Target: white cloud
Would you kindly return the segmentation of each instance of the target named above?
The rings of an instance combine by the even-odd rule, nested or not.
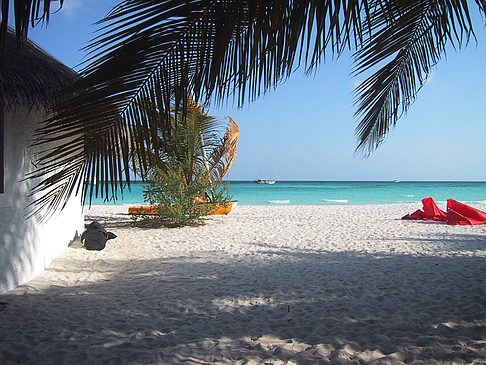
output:
[[[71,17],[75,15],[77,11],[81,8],[83,4],[83,0],[68,0],[64,1],[63,6],[61,10],[64,15],[68,17]]]

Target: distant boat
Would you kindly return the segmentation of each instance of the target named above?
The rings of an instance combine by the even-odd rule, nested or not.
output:
[[[259,179],[255,181],[256,183],[261,184],[275,184],[276,182],[276,180],[269,180],[263,179]]]

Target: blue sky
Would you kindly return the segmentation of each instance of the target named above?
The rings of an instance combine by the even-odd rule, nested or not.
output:
[[[481,21],[478,17],[475,28],[479,44],[473,42],[466,48],[457,52],[450,50],[447,55],[433,70],[430,80],[423,88],[409,111],[390,132],[385,142],[368,159],[355,154],[356,139],[354,131],[358,121],[354,116],[353,89],[360,79],[351,77],[352,63],[348,57],[328,61],[320,67],[315,75],[307,77],[302,69],[297,70],[288,81],[258,100],[238,109],[231,105],[210,109],[210,113],[219,117],[231,116],[240,125],[239,160],[228,176],[233,180],[251,180],[259,178],[286,180],[442,180],[486,181],[486,151],[484,142],[486,135],[486,70],[484,63],[486,52],[486,32]],[[76,68],[85,54],[79,50],[91,39],[96,28],[92,24],[103,16],[118,1],[110,0],[66,0],[63,9],[52,16],[48,28],[36,27],[30,31],[30,37],[42,47],[68,66]]]

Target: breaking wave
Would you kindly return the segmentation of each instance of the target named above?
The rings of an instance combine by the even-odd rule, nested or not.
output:
[[[289,204],[290,202],[290,200],[268,200],[269,203],[274,204]]]
[[[348,203],[349,200],[347,199],[322,199],[322,201],[332,202],[339,203]]]
[[[468,204],[485,204],[486,202],[485,200],[471,200],[469,201],[463,201],[463,203]]]

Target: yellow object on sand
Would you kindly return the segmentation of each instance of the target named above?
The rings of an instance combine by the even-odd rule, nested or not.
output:
[[[229,214],[234,206],[235,207],[238,203],[237,201],[232,201],[234,202],[229,202],[225,204],[202,203],[196,204],[195,208],[196,210],[200,209],[199,207],[204,205],[210,207],[208,214],[211,215],[220,215]],[[130,208],[129,206],[128,213],[132,215],[158,215],[158,208],[155,206],[135,206]]]
[[[128,212],[128,214],[135,215],[158,215],[158,208],[154,206],[136,206],[132,207],[129,207]]]
[[[210,198],[208,197],[203,198],[201,197],[194,197],[194,202],[199,203],[201,203],[210,202]]]

